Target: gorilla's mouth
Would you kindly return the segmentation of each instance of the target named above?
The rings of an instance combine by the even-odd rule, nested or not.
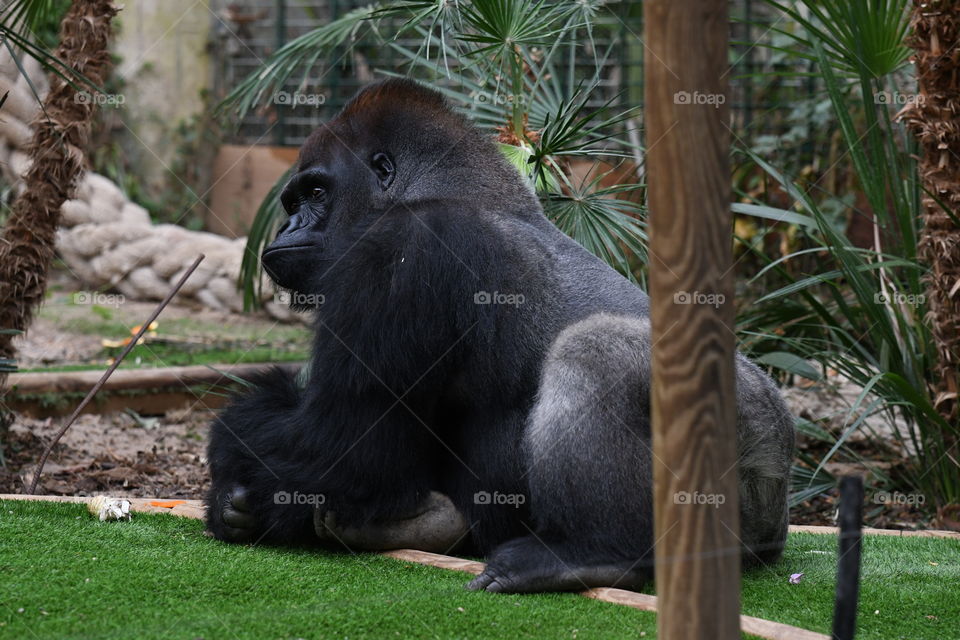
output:
[[[303,245],[287,245],[276,247],[268,247],[263,251],[264,255],[271,253],[281,252],[287,250],[303,249],[307,249],[311,247],[311,245],[305,244]]]

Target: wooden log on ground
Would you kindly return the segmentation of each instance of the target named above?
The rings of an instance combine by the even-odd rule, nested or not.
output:
[[[304,363],[285,363],[274,365],[257,363],[247,364],[218,365],[214,368],[203,366],[190,366],[118,370],[106,382],[101,391],[163,388],[207,384],[225,384],[232,381],[224,373],[241,378],[247,378],[271,366],[276,366],[295,372],[302,367]],[[83,371],[15,373],[8,377],[11,394],[27,394],[89,391],[104,373],[100,370]]]
[[[118,370],[114,373],[91,403],[84,407],[82,413],[106,413],[131,409],[142,415],[159,415],[188,403],[196,403],[205,408],[218,409],[226,403],[222,388],[235,383],[219,371],[244,379],[271,365],[256,363],[217,366],[218,372],[206,366],[192,366],[145,369]],[[13,374],[9,377],[12,387],[5,400],[11,410],[23,415],[35,418],[56,417],[71,414],[79,398],[66,398],[66,393],[81,396],[90,390],[103,373],[99,371],[76,371],[72,372],[37,372]],[[275,365],[295,373],[304,363],[284,363]]]

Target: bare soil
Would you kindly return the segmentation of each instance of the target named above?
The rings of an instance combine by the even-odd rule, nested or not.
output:
[[[172,498],[201,498],[208,481],[206,469],[206,434],[214,413],[197,403],[172,411],[161,417],[136,419],[124,413],[81,415],[58,443],[45,466],[37,492],[43,494],[86,496],[107,493],[118,496]],[[31,481],[43,448],[51,441],[63,423],[63,419],[37,420],[19,417],[10,432],[6,449],[8,470],[0,474],[0,493],[23,493]]]

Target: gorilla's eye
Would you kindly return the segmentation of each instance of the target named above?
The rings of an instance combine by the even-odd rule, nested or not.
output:
[[[322,187],[315,187],[311,189],[310,194],[312,198],[318,198],[322,197],[325,193],[325,189]]]

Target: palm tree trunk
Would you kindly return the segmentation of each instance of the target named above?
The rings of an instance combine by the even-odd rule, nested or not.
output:
[[[920,235],[917,255],[930,269],[925,281],[930,324],[938,355],[934,376],[936,409],[944,418],[954,424],[958,418],[958,368],[960,364],[960,225],[957,217],[960,213],[960,62],[956,55],[960,40],[960,9],[956,2],[941,0],[914,0],[911,35],[906,42],[913,48],[919,88],[918,100],[904,111],[903,117],[915,134],[922,148],[920,172],[924,187],[930,195],[924,194],[922,201],[924,227]],[[949,209],[949,214],[940,203]]]
[[[84,150],[89,136],[95,101],[78,99],[78,89],[51,72],[51,88],[44,102],[44,108],[33,123],[34,135],[28,151],[32,164],[24,177],[25,189],[13,204],[10,216],[0,235],[0,328],[24,331],[29,327],[35,308],[43,301],[49,268],[55,252],[55,236],[60,220],[60,206],[72,195],[85,164]],[[112,63],[107,46],[111,30],[111,20],[118,11],[109,0],[74,0],[61,25],[59,46],[55,54],[59,60],[98,86],[102,86]],[[0,334],[0,358],[11,358],[16,354],[11,335]],[[6,375],[0,372],[0,397],[6,380]]]

